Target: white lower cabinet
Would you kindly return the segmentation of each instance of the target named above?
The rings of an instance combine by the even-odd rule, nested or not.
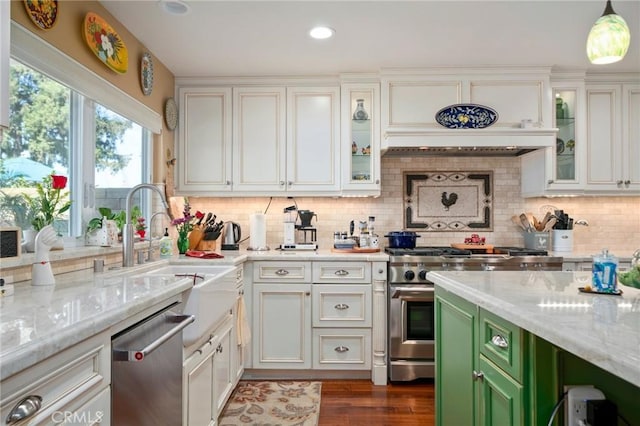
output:
[[[253,264],[253,368],[260,369],[366,370],[372,369],[372,278],[370,262],[290,262],[260,261]]]
[[[254,313],[253,318],[253,368],[274,368],[307,369],[311,368],[311,283],[295,283],[273,284],[254,283],[253,292]]]
[[[0,395],[0,418],[9,423],[8,419],[27,398],[41,400],[41,407],[32,414],[10,424],[27,425],[45,425],[56,424],[77,425],[110,424],[111,337],[105,332],[83,341],[25,370],[3,380]]]
[[[186,408],[183,423],[190,426],[212,425],[216,424],[217,419],[237,382],[233,369],[234,358],[231,346],[231,334],[234,329],[233,324],[233,316],[231,312],[218,327],[210,334],[210,338],[200,345],[185,361],[183,367],[183,379],[184,397],[183,404]]]

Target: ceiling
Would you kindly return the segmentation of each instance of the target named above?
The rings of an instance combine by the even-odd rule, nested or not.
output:
[[[591,26],[604,10],[605,0],[544,1],[540,0],[467,1],[449,0],[397,1],[220,1],[186,0],[191,12],[182,16],[168,15],[156,0],[136,1],[101,0],[102,4],[177,77],[300,75],[376,72],[386,68],[405,68],[500,65],[511,66],[552,66],[557,68],[607,72],[640,72],[640,0],[613,0],[613,9],[626,20],[632,32],[631,46],[625,58],[616,64],[596,66],[589,64],[585,51],[585,42]],[[330,26],[337,32],[332,39],[317,41],[307,36],[309,29],[318,24]]]

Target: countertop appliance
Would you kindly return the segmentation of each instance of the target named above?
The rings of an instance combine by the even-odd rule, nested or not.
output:
[[[181,425],[183,416],[182,371],[183,329],[194,321],[194,316],[173,313],[180,309],[180,303],[175,303],[164,309],[115,335],[112,339],[111,389],[112,393],[111,410],[111,424],[122,426],[166,425]]]
[[[530,270],[561,271],[563,258],[551,256],[545,251],[512,247],[494,247],[494,254],[475,254],[471,251],[447,247],[388,248],[384,251],[389,254],[387,311],[388,315],[388,353],[389,377],[391,381],[408,381],[420,378],[433,378],[435,374],[435,357],[434,284],[426,279],[426,274],[431,271],[457,270],[462,271],[507,271]]]
[[[221,250],[239,250],[239,244],[241,237],[241,229],[240,225],[234,222],[228,221],[230,222],[225,222],[223,229],[223,240]]]

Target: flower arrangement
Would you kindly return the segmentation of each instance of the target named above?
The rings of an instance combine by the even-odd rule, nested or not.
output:
[[[71,201],[69,198],[69,191],[62,191],[66,188],[67,180],[66,176],[52,174],[44,178],[42,183],[36,183],[36,196],[32,197],[26,194],[25,196],[33,213],[33,217],[31,223],[34,229],[38,231],[48,225],[52,225],[56,219],[59,219],[62,214],[68,211],[71,206]]]
[[[136,222],[135,226],[136,232],[140,237],[140,238],[144,238],[146,230],[145,218],[143,216],[139,216],[136,218]]]
[[[183,216],[176,218],[171,221],[171,224],[175,226],[177,231],[180,236],[186,236],[193,228],[193,224],[192,222],[195,216],[191,215],[191,208],[187,197],[184,198]]]
[[[198,210],[195,215],[191,215],[191,207],[188,198],[184,197],[183,217],[174,218],[170,223],[175,226],[178,233],[178,237],[177,244],[179,253],[185,254],[189,247],[188,233],[192,231],[197,226],[195,222],[197,220],[201,220],[205,215]]]

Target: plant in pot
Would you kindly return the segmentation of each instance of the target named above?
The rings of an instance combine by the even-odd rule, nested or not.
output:
[[[28,205],[28,213],[31,217],[31,224],[36,233],[43,229],[46,226],[51,225],[55,227],[55,222],[60,220],[65,213],[71,208],[71,201],[69,195],[69,191],[64,191],[68,180],[66,176],[58,175],[53,173],[43,178],[42,182],[36,184],[35,189],[36,193],[33,197],[25,192],[24,197]],[[59,241],[53,248],[62,249],[63,245],[61,235],[58,231]]]

